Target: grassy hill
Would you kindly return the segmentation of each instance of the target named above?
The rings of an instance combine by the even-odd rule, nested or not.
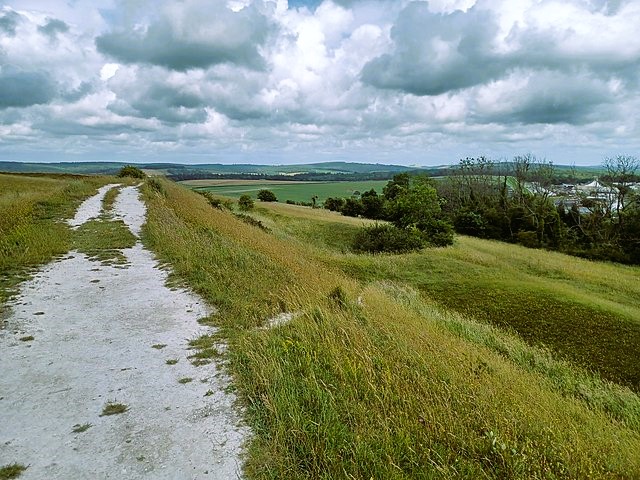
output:
[[[392,172],[400,172],[414,170],[405,166],[362,163],[333,162],[292,165],[265,165],[243,164],[199,164],[149,163],[135,164],[139,167],[149,171],[175,175],[191,172],[214,175],[221,174],[245,174],[286,175],[302,173],[350,174],[361,173]],[[117,173],[125,164],[121,162],[68,162],[46,163],[32,163],[0,161],[0,172],[19,173],[32,173],[36,172],[47,173],[102,174],[108,175]]]
[[[630,478],[640,475],[640,399],[630,388],[607,382],[551,348],[541,348],[517,335],[448,305],[414,280],[438,276],[443,292],[454,272],[464,285],[450,284],[454,296],[475,282],[483,286],[491,275],[498,277],[501,264],[493,265],[497,249],[490,241],[478,246],[463,238],[455,248],[402,256],[354,256],[345,247],[359,220],[287,205],[269,205],[252,214],[272,231],[267,232],[244,223],[229,213],[211,207],[205,199],[166,182],[160,190],[147,189],[150,211],[145,241],[174,267],[175,278],[185,281],[221,309],[211,320],[230,344],[229,365],[255,435],[249,449],[247,472],[250,478]],[[577,289],[589,266],[596,269],[582,295],[601,296],[599,308],[612,299],[614,287],[596,276],[616,273],[617,284],[637,285],[638,271],[610,265],[586,263],[577,259],[504,246],[511,270],[505,284],[523,275],[547,278],[550,286],[561,273],[575,278],[563,281]],[[579,293],[572,292],[565,303],[552,298],[557,320],[567,317],[573,331],[579,328],[570,310]],[[522,290],[533,306],[550,291],[528,281]],[[618,310],[638,315],[631,285],[628,293],[617,298]],[[290,324],[268,329],[269,319],[285,311],[295,314]],[[480,303],[490,310],[496,300],[471,293],[466,304]],[[631,323],[620,314],[615,328]],[[596,345],[607,337],[591,336]]]
[[[261,204],[251,215],[268,229],[254,227],[229,211],[211,207],[206,198],[166,180],[153,179],[143,187],[149,210],[142,241],[173,268],[172,281],[188,284],[219,310],[206,321],[220,327],[215,337],[202,337],[196,345],[211,350],[220,339],[229,344],[224,356],[253,436],[247,450],[246,476],[253,479],[418,478],[639,478],[640,472],[640,398],[632,375],[639,308],[640,269],[594,262],[487,241],[459,237],[454,247],[401,255],[359,256],[348,251],[353,234],[364,221],[321,210],[278,204]],[[24,222],[4,225],[0,231],[2,273],[48,260],[54,253],[15,260],[15,237],[38,245],[54,218],[67,215],[80,198],[95,190],[96,185],[48,179],[50,186],[21,177],[0,176],[0,219],[23,204],[19,192],[34,190]],[[286,312],[294,318],[289,322],[275,327],[270,320]],[[65,250],[65,224],[61,226],[56,252]],[[613,349],[615,356],[598,358]]]

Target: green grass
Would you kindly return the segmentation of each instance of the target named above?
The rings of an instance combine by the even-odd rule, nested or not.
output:
[[[65,176],[56,178],[51,178],[44,176],[12,175],[0,174],[0,305],[13,293],[16,285],[27,278],[31,269],[67,252],[72,246],[72,232],[68,225],[59,220],[71,217],[82,200],[95,193],[98,187],[110,181],[108,177],[89,177],[77,178]]]
[[[189,377],[185,377],[178,380],[178,383],[182,384],[186,384],[192,382],[193,380],[193,378]]]
[[[322,202],[328,197],[350,197],[357,191],[361,193],[373,188],[381,194],[383,188],[389,181],[335,182],[311,182],[283,184],[274,184],[269,182],[247,181],[246,184],[223,185],[207,187],[198,187],[197,190],[208,191],[215,194],[237,199],[245,193],[255,199],[259,190],[266,189],[273,191],[280,203],[289,200],[297,202],[311,202],[314,195],[318,196],[318,203]]]
[[[74,234],[73,247],[78,251],[86,254],[89,258],[103,262],[101,263],[110,264],[114,263],[121,264],[126,263],[126,258],[122,252],[123,249],[130,248],[134,246],[136,242],[136,238],[122,220],[114,220],[104,215],[96,219],[90,220],[79,227]]]
[[[127,412],[130,408],[126,405],[121,403],[113,402],[108,402],[104,407],[100,416],[108,416],[120,414]]]
[[[26,466],[16,463],[11,464],[0,467],[0,480],[8,480],[18,478],[27,468]]]
[[[93,426],[91,423],[87,423],[83,424],[75,424],[72,430],[72,433],[82,433],[86,431]]]
[[[623,384],[640,392],[640,269],[573,258],[559,253],[534,250],[498,242],[458,236],[454,246],[446,249],[426,249],[418,253],[399,255],[357,255],[349,253],[349,246],[358,228],[351,222],[340,225],[339,218],[308,217],[311,210],[292,206],[286,216],[278,209],[264,206],[256,215],[277,235],[312,247],[317,259],[362,282],[391,281],[410,286],[420,292],[425,300],[432,300],[449,309],[480,321],[515,331],[530,344],[550,349],[560,356],[586,369],[593,370],[606,379]]]
[[[171,263],[174,281],[187,283],[218,308],[218,332],[210,341],[228,341],[228,362],[249,427],[253,428],[245,469],[248,478],[272,479],[279,478],[637,478],[640,474],[640,400],[631,390],[603,381],[544,350],[532,347],[513,335],[445,307],[401,277],[415,257],[409,256],[394,269],[394,283],[383,282],[391,268],[385,257],[359,257],[342,251],[341,240],[311,240],[314,234],[307,224],[311,209],[300,209],[304,222],[280,210],[273,215],[257,212],[273,231],[270,235],[236,220],[233,215],[210,207],[205,199],[163,181],[163,195],[145,187],[150,214],[142,236],[162,261]],[[604,290],[582,264],[557,258],[557,268],[585,276],[594,291]],[[526,264],[532,269],[538,264],[515,249],[506,254],[513,264],[512,281]],[[273,329],[261,328],[270,317],[282,311],[297,312],[295,320]],[[432,255],[454,255],[441,270],[454,272],[456,248],[430,251]],[[330,220],[349,230],[357,223],[332,216]],[[615,295],[609,291],[602,300],[612,301]],[[623,277],[634,272],[612,270]],[[632,305],[621,305],[619,309],[632,311]],[[536,268],[547,271],[550,267],[544,263]]]

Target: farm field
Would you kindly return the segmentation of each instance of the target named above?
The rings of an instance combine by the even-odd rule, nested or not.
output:
[[[357,191],[362,193],[373,188],[380,193],[388,181],[384,180],[380,181],[326,182],[295,182],[252,180],[193,180],[182,183],[198,190],[206,191],[219,195],[237,199],[245,193],[255,198],[259,190],[268,189],[274,192],[280,203],[289,200],[296,202],[311,202],[311,198],[317,194],[317,201],[322,202],[329,197],[350,197]]]

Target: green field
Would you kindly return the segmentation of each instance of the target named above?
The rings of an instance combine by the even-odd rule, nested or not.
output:
[[[208,191],[215,194],[232,198],[238,198],[245,193],[255,198],[259,190],[266,189],[273,191],[280,202],[288,200],[296,202],[311,202],[314,195],[318,197],[317,201],[322,202],[329,197],[350,197],[356,192],[364,192],[373,188],[380,193],[388,181],[338,182],[302,182],[280,183],[265,181],[249,181],[230,184],[215,185],[195,188],[201,191]]]

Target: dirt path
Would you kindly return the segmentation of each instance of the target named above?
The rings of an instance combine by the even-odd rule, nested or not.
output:
[[[28,466],[21,479],[231,479],[240,477],[240,448],[246,432],[240,424],[232,406],[235,397],[225,392],[229,380],[212,364],[196,367],[190,363],[187,341],[211,329],[197,325],[197,319],[210,313],[203,301],[189,292],[166,288],[167,273],[158,268],[152,254],[139,244],[123,252],[128,260],[128,266],[107,266],[72,251],[67,258],[48,265],[21,286],[20,294],[10,304],[12,311],[4,330],[0,331],[0,466],[16,462]],[[114,206],[116,217],[122,219],[136,236],[144,221],[145,206],[139,199],[136,187],[123,188]],[[107,191],[106,187],[81,206],[71,225],[78,225],[100,213],[101,197]],[[100,416],[106,402],[117,402],[129,406],[124,414]],[[84,432],[74,433],[74,426],[89,426]]]

